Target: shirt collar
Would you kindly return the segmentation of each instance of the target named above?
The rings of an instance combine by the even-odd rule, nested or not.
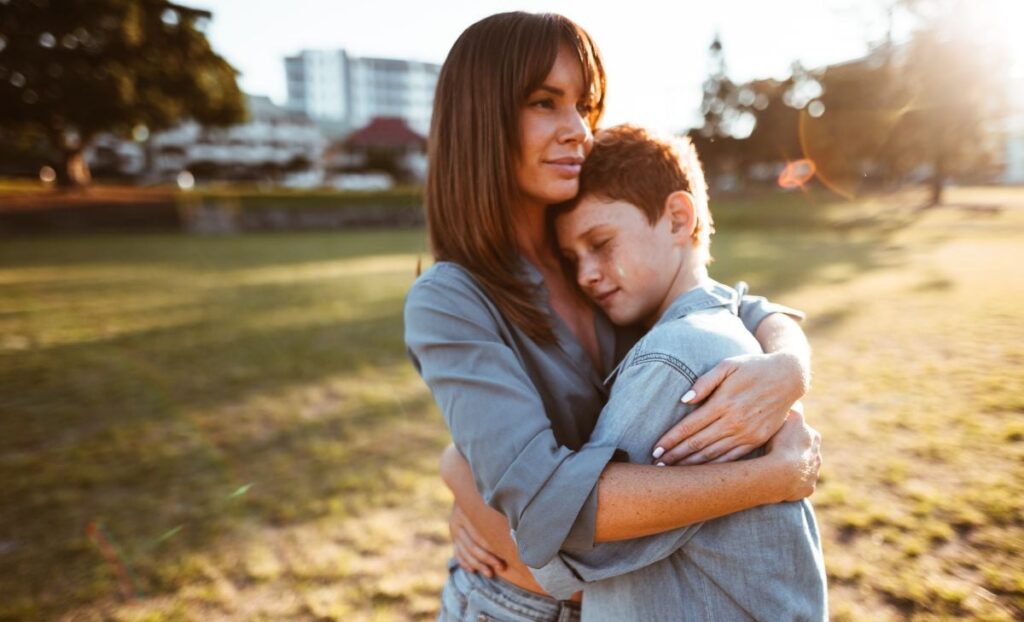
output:
[[[711,279],[706,279],[698,286],[683,293],[674,300],[660,317],[655,326],[683,317],[692,312],[719,307],[728,307],[734,314],[738,314],[739,309],[740,295],[737,291]]]
[[[542,286],[544,283],[542,275],[537,267],[523,255],[519,254],[519,266],[520,272],[525,278],[527,282],[536,287]]]

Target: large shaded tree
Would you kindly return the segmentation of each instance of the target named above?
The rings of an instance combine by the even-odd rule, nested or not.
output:
[[[795,160],[801,157],[798,127],[799,111],[822,92],[815,76],[796,62],[792,67],[792,76],[782,81],[768,79],[736,84],[728,75],[721,40],[716,36],[709,49],[708,76],[704,84],[701,108],[703,124],[689,134],[700,152],[709,177],[713,178],[726,173],[737,174],[742,180],[754,164]]]
[[[0,3],[0,128],[7,137],[26,142],[43,140],[62,160],[57,179],[66,184],[87,184],[90,176],[83,154],[92,139],[101,131],[140,137],[190,118],[209,126],[236,123],[245,117],[245,103],[237,84],[235,69],[212,49],[202,29],[211,13],[162,0],[7,0]]]
[[[853,197],[866,186],[880,186],[896,183],[915,165],[902,150],[896,137],[896,129],[904,119],[909,96],[907,84],[892,62],[892,45],[885,44],[875,49],[865,57],[829,66],[822,71],[819,81],[823,88],[823,95],[799,118],[799,133],[802,152],[815,163],[818,178],[833,190],[844,196]]]
[[[951,177],[968,177],[988,167],[998,146],[999,128],[1005,113],[1009,62],[1004,42],[992,34],[1000,31],[995,22],[998,16],[985,12],[986,4],[961,0],[902,0],[899,4],[909,10],[917,20],[917,28],[907,44],[906,59],[899,68],[909,99],[897,129],[895,146],[903,157],[931,168],[930,204],[941,204],[945,182]]]

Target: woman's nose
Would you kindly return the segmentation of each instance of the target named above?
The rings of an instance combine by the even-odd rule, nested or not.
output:
[[[587,141],[591,134],[590,126],[586,119],[574,106],[571,111],[567,111],[563,118],[563,125],[560,137],[561,141],[568,143],[572,142],[583,143]]]

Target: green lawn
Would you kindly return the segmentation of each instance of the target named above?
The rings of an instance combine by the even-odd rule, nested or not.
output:
[[[0,620],[432,619],[444,573],[447,495],[436,477],[436,457],[448,439],[444,425],[402,349],[401,302],[426,246],[421,230],[202,238],[173,235],[66,236],[0,239],[0,576]],[[755,290],[808,309],[817,362],[809,417],[825,433],[826,469],[816,500],[825,541],[835,619],[1012,619],[1024,616],[1024,288],[1016,270],[1024,261],[1024,193],[953,194],[954,203],[1007,205],[1000,214],[954,209],[876,217],[880,203],[822,209],[800,227],[788,215],[818,209],[799,195],[770,196],[756,231],[722,204],[712,274],[725,282],[745,278]]]

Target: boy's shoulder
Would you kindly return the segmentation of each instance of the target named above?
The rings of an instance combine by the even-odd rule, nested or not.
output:
[[[626,366],[659,360],[681,364],[699,375],[726,357],[750,353],[761,353],[761,348],[755,338],[745,327],[738,315],[741,293],[720,283],[709,281],[702,286],[680,295],[668,308],[654,327],[641,338],[624,360]]]

